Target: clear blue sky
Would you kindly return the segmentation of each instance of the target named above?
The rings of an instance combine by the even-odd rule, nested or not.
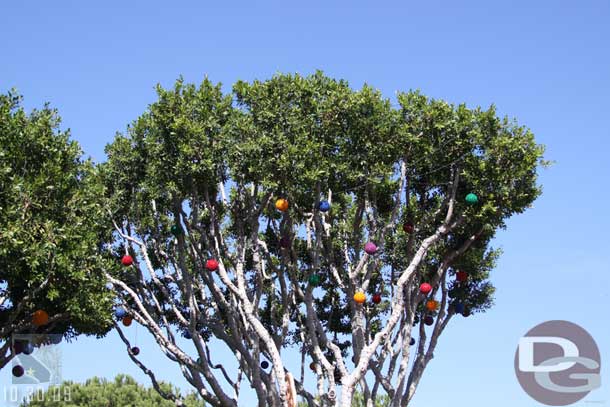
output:
[[[264,79],[276,72],[309,73],[318,68],[332,76],[344,78],[357,88],[367,81],[391,98],[396,90],[420,89],[431,96],[474,106],[495,103],[501,114],[517,118],[532,129],[540,142],[548,146],[547,157],[558,163],[540,176],[545,191],[532,210],[510,221],[508,230],[500,234],[496,243],[506,251],[492,277],[498,288],[496,306],[486,314],[456,321],[442,338],[414,402],[413,406],[536,406],[521,390],[513,374],[513,356],[519,337],[535,325],[549,319],[568,319],[583,326],[593,335],[601,349],[603,363],[610,360],[610,330],[608,324],[610,273],[609,202],[610,88],[610,2],[606,1],[468,1],[392,1],[375,3],[358,1],[307,1],[291,7],[284,1],[215,2],[181,1],[30,2],[8,1],[0,3],[0,92],[17,86],[29,109],[51,101],[86,152],[99,161],[105,159],[103,147],[154,100],[153,86],[158,82],[169,86],[181,73],[187,81],[199,81],[205,75],[228,86],[239,79]],[[102,340],[84,338],[64,347],[64,378],[75,380],[126,372],[148,384],[147,380],[128,359],[114,332]],[[159,372],[160,378],[187,387],[177,368],[165,360],[139,330],[143,359]],[[602,376],[602,387],[585,400],[610,402],[610,376]],[[0,371],[0,384],[8,383],[10,371]]]

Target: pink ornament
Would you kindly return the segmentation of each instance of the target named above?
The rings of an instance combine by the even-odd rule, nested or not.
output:
[[[370,255],[374,255],[377,251],[377,246],[372,242],[368,242],[367,244],[366,242],[364,249],[366,253]]]

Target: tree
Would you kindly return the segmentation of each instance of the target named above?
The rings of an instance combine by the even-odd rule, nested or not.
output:
[[[103,191],[92,162],[81,160],[81,150],[75,141],[70,140],[69,132],[58,130],[60,119],[56,111],[45,105],[43,109],[26,114],[21,105],[22,98],[13,91],[0,96],[0,368],[4,367],[19,351],[11,347],[13,334],[57,333],[70,338],[82,333],[102,335],[112,327],[110,313],[112,301],[102,270],[108,266],[98,249],[99,244],[109,238],[108,229],[96,219],[102,208],[99,197]]]
[[[172,89],[157,88],[158,100],[107,147],[108,161],[103,165],[111,215],[115,222],[114,256],[128,253],[135,259],[134,266],[110,269],[108,275],[125,310],[151,333],[167,357],[179,364],[185,377],[212,406],[237,406],[242,378],[255,389],[259,406],[286,406],[288,388],[282,352],[292,347],[302,351],[300,375],[295,381],[298,393],[311,406],[325,405],[351,406],[354,391],[360,387],[367,407],[384,391],[391,400],[390,406],[408,405],[443,333],[453,316],[483,312],[492,305],[494,288],[488,279],[499,253],[488,243],[511,215],[525,211],[541,192],[535,178],[544,153],[529,130],[513,121],[498,118],[494,107],[473,109],[425,97],[418,92],[399,93],[397,108],[369,85],[353,91],[345,81],[332,80],[319,72],[311,76],[277,75],[268,81],[236,82],[230,96],[206,78],[199,87],[178,80]],[[211,338],[236,354],[234,374],[209,351]],[[175,340],[177,332],[192,340],[197,352],[191,356]],[[307,386],[303,371],[310,362],[318,381]],[[131,357],[155,382],[154,375],[132,353]],[[271,370],[260,367],[262,361],[271,363]],[[120,326],[115,325],[130,349]]]
[[[35,393],[29,402],[24,403],[22,407],[112,407],[172,407],[173,403],[164,399],[154,390],[143,386],[127,375],[119,375],[112,381],[95,377],[87,380],[84,384],[67,381],[58,386],[51,387],[43,393]],[[186,398],[186,407],[202,407],[205,405],[193,394],[188,394]],[[178,394],[179,390],[167,384],[161,383],[161,387],[168,392]]]

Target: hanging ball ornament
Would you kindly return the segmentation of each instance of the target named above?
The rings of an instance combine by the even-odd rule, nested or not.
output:
[[[51,343],[53,344],[57,344],[61,343],[62,339],[62,335],[58,334],[49,335],[51,336]]]
[[[414,338],[411,338],[410,341],[410,346],[411,346],[415,345],[416,341]]]
[[[476,204],[478,203],[478,199],[477,195],[473,193],[470,193],[466,195],[465,200],[467,204],[472,205]]]
[[[133,263],[133,259],[130,255],[126,255],[122,257],[121,263],[125,266],[131,266]]]
[[[458,271],[456,274],[456,280],[459,282],[465,282],[468,278],[468,274],[464,271]]]
[[[16,365],[12,368],[12,372],[13,376],[18,377],[19,377],[23,376],[25,372],[23,367],[20,365]]]
[[[316,372],[316,364],[315,362],[311,362],[309,366],[310,367],[310,371],[311,370],[314,372]]]
[[[267,369],[269,367],[269,363],[266,361],[262,361],[261,364],[261,368],[263,369]]]
[[[309,283],[314,286],[318,285],[320,282],[320,277],[318,274],[314,274],[309,277]]]
[[[366,298],[365,294],[363,292],[359,291],[360,292],[356,292],[353,297],[354,301],[359,304],[363,304],[365,302]]]
[[[436,311],[439,305],[439,304],[437,301],[433,300],[429,300],[426,304],[426,308],[430,311]]]
[[[109,282],[105,284],[105,288],[109,290],[112,290],[114,286],[113,287],[113,283]]]
[[[185,330],[184,332],[183,330],[182,336],[187,339],[192,339],[192,337],[191,333],[187,330]]]
[[[463,313],[461,313],[463,317],[468,317],[472,315],[471,311],[467,308],[466,308],[461,312]]]
[[[289,237],[285,236],[282,236],[280,239],[279,243],[282,248],[289,248],[290,246],[290,241]]]
[[[283,212],[287,210],[289,206],[287,199],[281,198],[277,200],[275,204],[276,209]]]
[[[404,232],[410,234],[414,232],[414,226],[412,223],[408,222],[404,224],[403,227]]]
[[[328,212],[330,209],[330,204],[328,201],[324,200],[320,202],[319,201],[318,207],[321,212]]]
[[[377,246],[372,242],[367,242],[365,245],[364,249],[366,253],[370,255],[374,255],[377,251]]]
[[[140,352],[140,351],[139,347],[135,346],[131,348],[131,351],[133,355],[137,356]]]
[[[28,342],[24,345],[23,352],[25,355],[29,355],[33,353],[34,351],[34,347],[32,343]]]
[[[125,309],[121,307],[120,307],[115,310],[115,314],[116,318],[121,319],[127,315],[125,314],[127,314]]]
[[[456,303],[454,306],[455,313],[458,314],[462,314],[464,312],[465,308],[464,304],[460,303]]]
[[[378,304],[382,301],[382,297],[380,293],[377,293],[372,296],[372,301],[374,304]]]
[[[21,341],[15,341],[13,345],[13,349],[15,354],[19,354],[23,352],[25,344]]]
[[[218,269],[218,261],[214,259],[208,259],[206,262],[206,269],[209,271],[214,271]]]
[[[39,327],[47,324],[49,320],[49,316],[46,311],[42,310],[38,310],[33,313],[32,320],[32,322],[34,325]]]
[[[428,315],[424,318],[424,323],[429,326],[433,325],[434,321],[434,318],[432,316]]]
[[[422,283],[420,286],[420,292],[425,295],[426,295],[431,292],[432,288],[432,286],[428,283]]]
[[[180,225],[175,224],[171,226],[170,230],[172,234],[176,236],[181,235],[183,231]]]
[[[131,325],[133,321],[133,317],[127,315],[123,317],[122,321],[123,325],[127,327]]]

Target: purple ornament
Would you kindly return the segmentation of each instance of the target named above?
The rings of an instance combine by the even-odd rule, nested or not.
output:
[[[377,246],[372,242],[368,242],[367,244],[366,242],[364,249],[366,253],[370,255],[374,255],[377,251]]]
[[[287,236],[283,236],[280,240],[279,243],[282,248],[289,248],[290,246],[290,240]]]
[[[135,346],[131,348],[131,352],[136,356],[140,353],[140,349],[136,346]]]
[[[21,341],[15,341],[13,345],[14,352],[15,354],[19,354],[23,352],[24,348],[24,343]]]

